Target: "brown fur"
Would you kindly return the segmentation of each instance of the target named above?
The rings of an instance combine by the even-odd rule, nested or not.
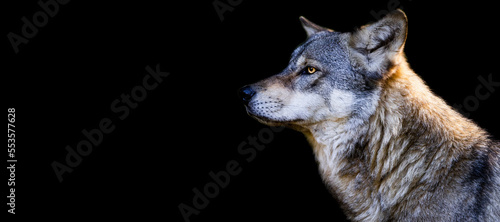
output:
[[[410,69],[403,52],[407,30],[406,14],[399,10],[391,13],[382,19],[353,33],[335,33],[331,30],[318,26],[303,18],[301,20],[310,39],[309,43],[297,48],[308,52],[300,54],[298,49],[291,60],[290,68],[275,76],[243,88],[242,92],[248,113],[262,123],[270,125],[285,125],[304,133],[312,146],[322,178],[333,195],[341,204],[348,217],[354,221],[500,221],[500,144],[492,141],[484,130],[454,110],[428,88],[419,76]],[[308,74],[303,71],[309,66],[316,66],[318,73]],[[324,45],[310,43],[329,42],[326,47],[334,50],[326,51]],[[319,81],[327,78],[331,81]]]
[[[453,197],[455,191],[446,188],[461,186],[476,159],[488,154],[489,144],[486,133],[476,125],[453,110],[441,99],[432,94],[422,80],[404,64],[390,77],[383,84],[379,107],[365,128],[366,134],[361,134],[358,140],[354,139],[350,141],[363,141],[358,144],[343,144],[348,147],[353,146],[353,150],[347,153],[336,163],[339,170],[335,173],[333,169],[324,169],[323,174],[332,191],[342,203],[347,214],[354,220],[391,219],[404,220],[421,218],[438,219],[448,211],[452,212],[457,209],[446,209],[462,202],[474,201],[475,197],[459,198]],[[319,149],[329,149],[316,143],[314,138],[309,138],[315,148],[316,155],[323,155]],[[455,204],[444,203],[451,199]],[[328,181],[333,175],[335,182]],[[498,148],[491,148],[498,154]],[[427,212],[426,218],[421,216]]]

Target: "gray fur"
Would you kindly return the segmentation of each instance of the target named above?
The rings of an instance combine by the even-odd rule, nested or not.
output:
[[[432,93],[420,78],[409,68],[403,52],[407,31],[407,16],[398,9],[378,21],[351,33],[340,33],[317,25],[301,17],[301,22],[308,36],[307,40],[293,52],[289,64],[281,73],[249,86],[256,93],[247,99],[246,109],[249,115],[266,125],[284,125],[302,132],[311,144],[322,176],[328,189],[341,204],[347,216],[354,221],[500,221],[500,144],[491,140],[484,130],[452,109],[440,98]]]

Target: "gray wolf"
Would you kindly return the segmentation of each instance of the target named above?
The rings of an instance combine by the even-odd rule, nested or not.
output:
[[[302,17],[300,19],[308,37],[306,41],[293,51],[289,64],[282,72],[261,81],[241,88],[239,93],[249,115],[264,124],[275,126],[285,126],[302,132],[311,144],[319,167],[319,171],[327,187],[338,201],[350,220],[358,221],[500,221],[500,144],[492,140],[486,132],[474,123],[461,115],[430,91],[421,78],[410,69],[403,52],[407,34],[407,17],[401,10],[395,10],[376,22],[364,26],[353,32],[341,33],[317,25]]]

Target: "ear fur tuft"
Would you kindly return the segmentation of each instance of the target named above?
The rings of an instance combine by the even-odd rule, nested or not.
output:
[[[402,52],[406,41],[407,31],[407,18],[404,12],[398,9],[388,14],[380,20],[362,27],[350,35],[349,45],[353,52],[352,55],[360,67],[364,67],[369,73],[378,73],[380,78],[394,66],[399,64]]]

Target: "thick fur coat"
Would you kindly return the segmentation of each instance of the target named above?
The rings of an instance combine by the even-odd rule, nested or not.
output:
[[[313,148],[322,178],[333,195],[341,204],[347,216],[354,221],[500,221],[500,145],[492,140],[484,130],[451,108],[440,98],[432,93],[419,76],[410,69],[403,52],[407,31],[407,17],[402,11],[396,10],[375,23],[364,26],[352,33],[339,33],[312,23],[301,16],[302,24],[309,38],[293,52],[289,65],[281,73],[241,89],[240,93],[250,116],[267,125],[284,125],[304,133]]]

